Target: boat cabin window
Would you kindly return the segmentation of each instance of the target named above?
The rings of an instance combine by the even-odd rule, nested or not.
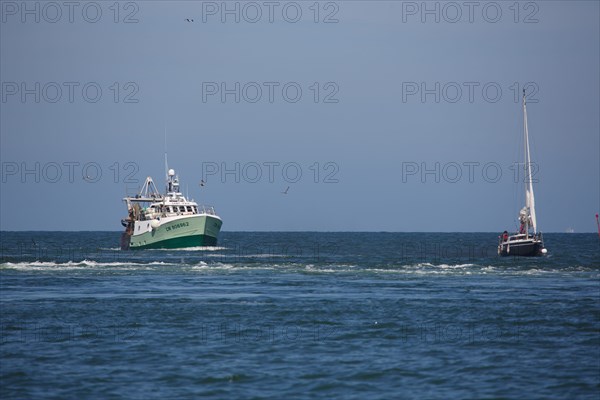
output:
[[[181,212],[185,212],[185,206],[179,206],[180,213]]]
[[[192,207],[191,206],[187,206],[187,208],[186,206],[187,212],[192,212]]]

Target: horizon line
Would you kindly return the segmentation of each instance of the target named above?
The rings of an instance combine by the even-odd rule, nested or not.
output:
[[[501,231],[397,231],[375,230],[237,230],[225,231],[225,230],[220,233],[226,232],[227,233],[450,233],[471,233],[475,234],[502,233]],[[122,230],[4,230],[0,229],[0,233],[12,233],[17,232],[21,233],[28,232],[43,232],[47,233],[56,232],[64,233],[73,232],[101,232],[122,233]],[[566,231],[547,231],[545,232],[537,232],[544,234],[595,234],[596,231],[564,232]]]

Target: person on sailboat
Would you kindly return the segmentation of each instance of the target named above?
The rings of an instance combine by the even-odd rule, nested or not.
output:
[[[508,241],[509,236],[507,231],[505,230],[502,235],[502,239],[504,242]]]

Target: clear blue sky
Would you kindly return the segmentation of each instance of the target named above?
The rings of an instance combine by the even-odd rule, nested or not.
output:
[[[155,1],[122,2],[116,10],[113,1],[82,2],[72,8],[43,2],[1,2],[0,47],[2,98],[0,115],[2,171],[0,221],[1,230],[121,230],[127,174],[140,182],[127,184],[132,191],[150,174],[163,189],[164,127],[168,135],[169,165],[179,173],[183,186],[199,202],[214,205],[224,220],[224,230],[407,231],[500,231],[513,228],[522,200],[522,185],[515,184],[513,164],[522,160],[522,113],[519,91],[527,82],[532,101],[528,106],[533,158],[539,168],[535,186],[539,229],[546,231],[595,232],[595,214],[600,211],[600,108],[599,1],[548,1],[526,2],[477,2],[471,10],[462,3],[430,2],[422,10],[422,2],[356,1],[320,2],[317,12],[312,1],[278,2],[270,8],[261,3],[226,2],[233,14],[222,13],[222,2],[177,2]],[[421,176],[423,167],[435,172]],[[230,90],[222,100],[221,89]],[[303,94],[294,102],[299,87]]]

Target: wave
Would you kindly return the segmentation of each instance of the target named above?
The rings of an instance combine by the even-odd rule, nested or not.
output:
[[[101,261],[89,260],[60,262],[50,261],[8,262],[0,263],[0,270],[41,271],[64,271],[87,270],[103,271],[138,270],[160,270],[166,268],[172,271],[223,272],[246,272],[273,271],[277,273],[320,274],[349,274],[398,275],[418,275],[422,276],[449,275],[535,275],[555,274],[593,273],[592,278],[597,279],[600,275],[600,269],[578,265],[564,268],[544,268],[538,265],[499,265],[464,263],[451,264],[443,263],[386,264],[366,265],[347,263],[305,263],[296,261],[284,262],[251,262],[223,260],[182,260],[150,261]]]
[[[169,265],[166,263],[159,261],[143,263],[129,262],[99,262],[91,260],[83,260],[81,261],[53,262],[40,261],[24,262],[15,262],[17,263],[8,262],[0,264],[0,269],[31,270],[52,270],[69,269],[73,270],[80,269],[85,269],[101,267],[144,267],[162,265]]]
[[[230,254],[220,253],[214,254],[206,254],[206,257],[227,257],[233,259],[240,258],[262,258],[266,259],[271,258],[292,258],[293,256],[282,254],[265,253],[261,254],[251,254],[243,255],[235,253]]]
[[[200,262],[192,266],[191,270],[199,270],[216,271],[220,270],[235,271],[278,271],[285,272],[302,270],[303,266],[295,263],[281,264],[250,264],[238,263],[216,262],[212,262],[208,263],[201,260]]]

